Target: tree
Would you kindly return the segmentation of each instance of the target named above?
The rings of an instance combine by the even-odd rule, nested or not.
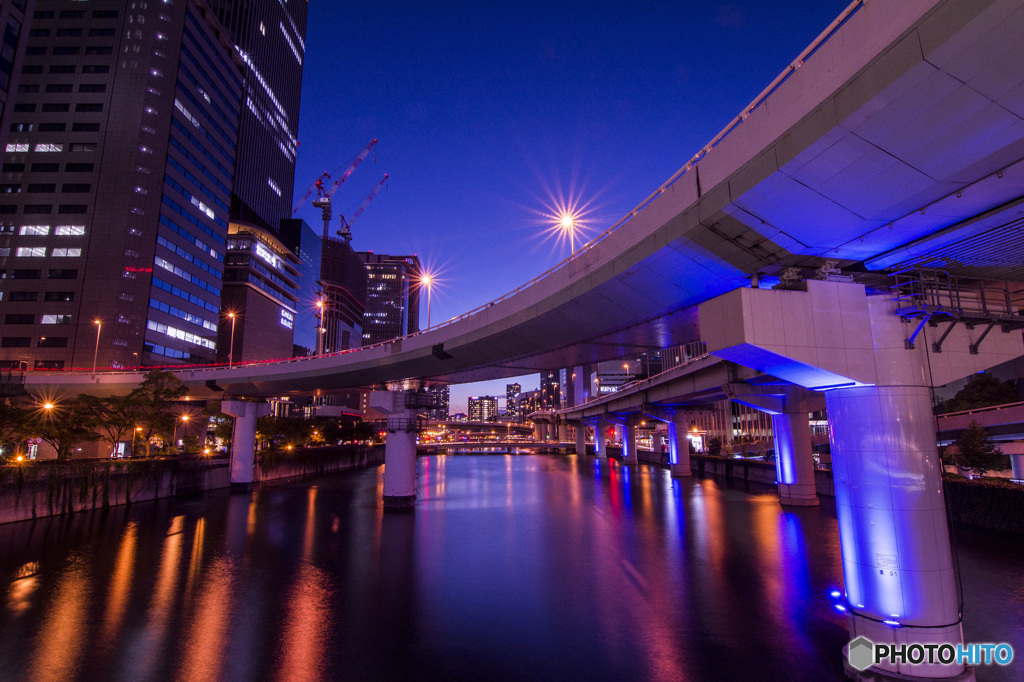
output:
[[[944,408],[949,412],[963,411],[1016,402],[1020,400],[1011,382],[1001,382],[993,375],[988,373],[974,374],[965,386],[951,399],[944,402]]]
[[[955,457],[957,465],[983,476],[989,470],[1005,468],[1005,458],[989,437],[986,430],[976,421],[972,421],[968,428],[961,433],[954,443],[958,451]]]
[[[714,437],[709,440],[708,447],[708,454],[712,456],[721,456],[722,452],[722,443],[721,439],[717,437]]]
[[[78,397],[62,404],[57,404],[51,409],[40,409],[31,415],[26,424],[25,429],[26,434],[35,435],[53,447],[59,460],[71,459],[72,448],[79,443],[95,441],[101,437],[95,431],[97,424],[87,408]]]
[[[23,437],[23,431],[28,418],[28,413],[23,409],[15,405],[10,405],[5,402],[0,402],[0,445],[10,444],[12,456],[17,454],[17,445]]]
[[[224,414],[221,410],[221,401],[209,401],[204,410],[204,415],[208,417],[213,425],[214,438],[220,440],[226,444],[227,450],[230,453],[233,434],[234,418]]]
[[[102,398],[81,394],[78,399],[84,413],[93,421],[100,432],[99,437],[110,445],[110,453],[114,453],[118,443],[125,439],[126,435],[131,433],[139,426],[143,410],[142,404],[131,395]]]
[[[188,392],[182,381],[169,371],[152,370],[148,372],[143,382],[129,394],[128,399],[135,401],[139,409],[138,422],[142,430],[142,435],[145,440],[147,457],[151,455],[151,440],[156,437],[166,439],[173,436],[175,424],[175,417],[169,410],[172,403],[184,397]]]

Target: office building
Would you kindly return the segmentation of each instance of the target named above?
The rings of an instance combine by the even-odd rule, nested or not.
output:
[[[214,361],[237,140],[237,123],[242,101],[242,62],[214,17],[196,0],[168,3],[53,2],[33,20],[4,156],[0,205],[0,268],[6,278],[0,310],[0,360],[6,365],[54,368],[92,366],[94,349],[100,366],[118,367]]]
[[[359,252],[359,256],[365,264],[367,275],[366,309],[363,320],[363,346],[370,345],[410,334],[419,330],[419,289],[420,263],[417,256],[398,256]]]
[[[365,317],[368,301],[368,271],[361,256],[353,250],[348,240],[329,236],[322,244],[321,275],[320,279],[323,316],[323,341],[320,348],[324,353],[361,347],[364,343]]]
[[[279,230],[281,219],[290,218],[298,137],[299,108],[302,82],[308,2],[300,0],[208,0],[208,4],[236,47],[242,64],[245,105],[240,112],[238,142],[238,167],[232,190],[232,218],[259,225],[260,218],[273,231]]]
[[[530,420],[528,416],[541,409],[541,390],[533,390],[535,391],[520,392],[517,397],[515,405],[518,419],[518,423],[525,423]]]
[[[468,417],[470,422],[491,422],[496,421],[498,412],[497,405],[498,401],[496,397],[487,396],[481,397],[470,397],[468,401],[469,412]]]
[[[558,409],[561,403],[560,376],[559,370],[551,370],[540,372],[540,409],[547,410]]]
[[[292,355],[296,357],[312,355],[316,352],[320,327],[320,308],[316,305],[322,296],[320,281],[321,275],[322,243],[319,235],[302,219],[282,219],[280,223],[280,240],[298,259],[296,266],[298,273],[295,308],[296,312],[294,330]]]
[[[270,231],[256,225],[233,220],[229,224],[226,261],[223,275],[222,310],[227,320],[220,325],[218,335],[218,362],[247,362],[291,358],[293,354],[294,329],[297,317],[300,270],[300,258]]]
[[[24,47],[29,30],[29,19],[35,15],[53,15],[56,10],[34,11],[35,0],[14,0],[0,4],[0,24],[4,31],[3,39],[0,43],[0,149],[6,145],[8,134],[12,127],[14,99],[19,87],[25,51]]]

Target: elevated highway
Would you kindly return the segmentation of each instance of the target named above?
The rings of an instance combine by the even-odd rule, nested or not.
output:
[[[854,3],[731,123],[633,211],[565,262],[502,298],[424,332],[371,347],[312,359],[179,370],[194,396],[267,396],[324,391],[410,379],[457,382],[498,378],[603,360],[698,339],[695,304],[789,268],[815,269],[827,258],[863,272],[912,264],[941,265],[956,272],[1024,279],[1024,263],[1018,235],[1024,220],[1024,71],[1024,10],[1017,0],[879,0]],[[124,393],[138,382],[138,372],[30,372],[23,383],[31,393]]]

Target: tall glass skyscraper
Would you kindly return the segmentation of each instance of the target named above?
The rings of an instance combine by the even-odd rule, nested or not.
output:
[[[290,218],[294,179],[308,4],[307,0],[209,0],[209,4],[235,46],[243,64],[244,78],[244,100],[239,123],[239,157],[245,163],[239,163],[233,187],[232,217],[251,222],[263,221],[277,232],[280,219]]]

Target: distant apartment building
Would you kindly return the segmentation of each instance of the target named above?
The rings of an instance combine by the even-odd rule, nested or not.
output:
[[[529,415],[541,409],[541,390],[520,392],[516,398],[515,407],[518,419],[518,423],[526,423],[529,419]]]
[[[489,422],[496,421],[498,413],[498,398],[489,396],[481,397],[470,397],[468,403],[468,416],[470,422]]]
[[[366,309],[363,319],[363,346],[370,345],[410,334],[419,330],[419,289],[420,263],[417,256],[399,256],[360,252],[359,256],[365,264],[367,276]]]
[[[542,371],[540,374],[540,409],[547,410],[560,408],[561,402],[560,373],[558,369],[549,371]]]
[[[436,386],[427,390],[434,396],[438,406],[436,409],[428,411],[428,418],[440,421],[447,420],[449,416],[450,398],[450,386],[446,385],[442,386]]]
[[[4,286],[0,310],[0,360],[6,366],[57,368],[90,366],[98,346],[98,365],[119,367],[215,361],[217,353],[222,281],[238,140],[238,117],[243,104],[243,62],[217,21],[198,0],[140,3],[94,0],[90,2],[49,2],[35,13],[29,32],[18,93],[12,99],[11,125],[0,177],[0,262]]]
[[[506,384],[506,414],[513,416],[513,417],[517,415],[516,404],[516,398],[521,392],[522,388],[519,383]]]

